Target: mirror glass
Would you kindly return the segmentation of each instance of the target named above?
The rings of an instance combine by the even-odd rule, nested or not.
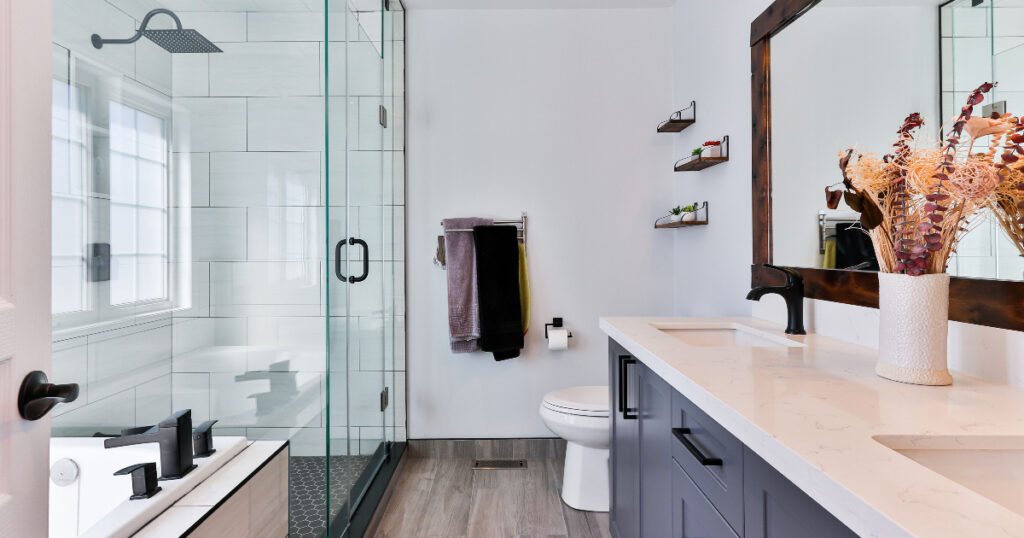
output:
[[[823,0],[771,39],[771,143],[773,243],[773,262],[780,265],[836,269],[875,270],[879,268],[868,235],[860,228],[859,215],[841,200],[836,210],[827,208],[825,190],[829,186],[842,190],[839,160],[847,148],[856,148],[856,154],[889,154],[905,117],[917,111],[925,120],[916,137],[918,144],[937,144],[973,89],[985,82],[998,81],[998,85],[975,110],[975,115],[989,115],[993,104],[1005,103],[1005,112],[1024,115],[1024,31],[1024,2],[1016,0],[972,0]],[[1024,235],[1014,234],[987,208],[973,216],[946,268],[954,276],[1024,281]],[[976,140],[975,151],[988,149],[988,137]]]

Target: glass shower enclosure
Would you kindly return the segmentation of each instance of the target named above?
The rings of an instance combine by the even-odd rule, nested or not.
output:
[[[1024,19],[1024,7],[1017,0],[952,0],[940,6],[941,94],[942,120],[947,124],[956,117],[971,91],[986,82],[999,82],[974,114],[989,116],[994,113],[1024,113],[1024,81],[1019,68],[1024,60],[1024,36],[1019,29]],[[986,208],[972,223],[972,231],[963,238],[950,262],[949,272],[957,276],[1020,281],[1024,276],[1024,253],[1014,240],[1002,230],[996,217]],[[975,149],[989,145],[989,137],[984,137],[975,145]]]
[[[54,0],[52,152],[53,228],[53,380],[81,384],[80,400],[53,413],[54,436],[114,435],[124,428],[150,425],[178,409],[191,409],[194,422],[216,419],[215,434],[289,441],[290,536],[359,535],[405,442],[404,217],[404,13],[399,0]],[[151,31],[180,30],[168,36]]]

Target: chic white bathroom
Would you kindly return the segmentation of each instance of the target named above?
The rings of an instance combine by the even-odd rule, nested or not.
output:
[[[0,537],[592,537],[643,538],[1024,536],[1024,211],[1024,4],[1014,0],[197,0],[0,0]]]

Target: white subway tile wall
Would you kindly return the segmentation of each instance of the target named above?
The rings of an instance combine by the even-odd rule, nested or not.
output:
[[[322,6],[305,2],[280,2],[280,12],[215,11],[177,11],[185,27],[197,29],[225,51],[219,54],[169,54],[144,39],[136,46],[92,48],[88,36],[128,37],[156,2],[129,0],[58,0],[55,9],[55,39],[79,60],[99,63],[173,102],[173,180],[188,187],[178,231],[192,255],[187,267],[189,299],[177,310],[94,332],[82,331],[55,340],[53,369],[58,380],[82,383],[80,401],[56,409],[54,427],[58,434],[116,433],[116,428],[154,422],[174,409],[192,408],[194,422],[218,418],[218,431],[243,434],[255,439],[292,439],[292,455],[323,455],[329,433],[334,454],[371,453],[384,436],[384,424],[395,431],[388,440],[405,440],[404,213],[404,134],[404,89],[390,90],[390,84],[404,84],[404,61],[383,76],[365,76],[363,72],[380,72],[380,43],[373,43],[352,16],[331,13],[331,44],[324,44]],[[350,236],[365,238],[370,247],[370,274],[366,281],[353,287],[338,282],[324,246]],[[329,100],[330,171],[326,165],[325,86],[337,97]],[[377,394],[386,383],[394,412],[382,417]],[[361,271],[361,250],[350,246],[348,275]],[[378,123],[380,105],[388,107],[389,129]],[[402,54],[401,42],[384,45],[388,53]],[[386,32],[388,39],[404,39],[401,27]],[[329,230],[326,222],[328,182],[330,191]],[[154,18],[155,29],[170,23]],[[195,0],[196,10],[212,3]]]

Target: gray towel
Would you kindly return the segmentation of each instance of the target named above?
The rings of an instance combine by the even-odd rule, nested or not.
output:
[[[480,322],[474,239],[473,232],[447,232],[454,229],[471,230],[476,226],[493,225],[493,219],[475,218],[444,219],[447,273],[450,346],[453,353],[467,353],[479,351]]]

